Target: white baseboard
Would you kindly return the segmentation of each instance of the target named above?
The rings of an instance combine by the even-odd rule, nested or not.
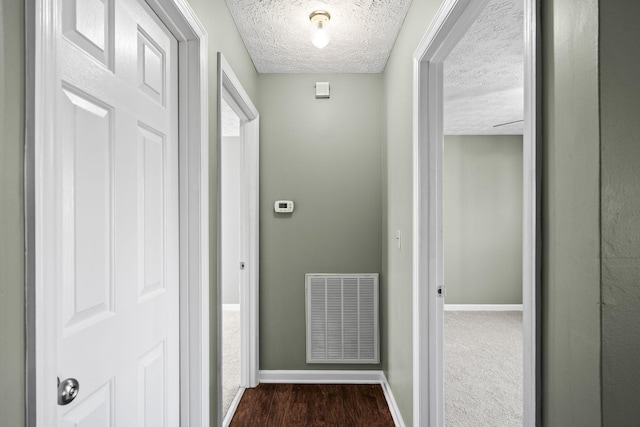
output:
[[[523,304],[444,304],[444,310],[447,311],[523,311]]]
[[[227,427],[229,426],[239,404],[243,395],[245,388],[241,386],[232,401],[230,406],[224,418],[222,423],[223,427]]]
[[[380,384],[382,371],[372,370],[353,370],[349,371],[345,370],[259,370],[259,383],[288,383],[297,384],[295,383],[308,384]]]
[[[390,386],[384,373],[381,371],[382,380],[381,385],[386,399],[394,422],[397,427],[405,427],[405,424],[398,407],[393,394]]]
[[[377,370],[266,370],[261,370],[259,373],[259,379],[260,383],[281,383],[304,384],[380,384],[382,389],[394,422],[397,427],[406,427],[401,415],[390,386],[383,371]]]

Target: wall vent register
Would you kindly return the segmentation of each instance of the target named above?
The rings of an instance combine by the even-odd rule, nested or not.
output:
[[[378,274],[306,274],[306,363],[379,363]]]

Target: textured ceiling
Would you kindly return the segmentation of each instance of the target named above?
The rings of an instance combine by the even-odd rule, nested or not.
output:
[[[324,72],[359,73],[379,73],[383,71],[410,4],[411,0],[326,0],[321,2],[312,0],[225,0],[228,6],[258,73],[293,73]],[[318,49],[311,44],[309,14],[315,10],[327,10],[331,15],[330,27],[331,41],[324,49]]]
[[[313,72],[376,73],[383,72],[390,52],[410,6],[411,0],[326,0],[322,2],[311,0],[226,0],[237,26],[258,73],[302,73]],[[523,66],[524,51],[523,28],[523,0],[491,0],[444,63],[444,126],[445,134],[523,134],[523,122],[494,127],[499,124],[523,120]],[[309,14],[315,10],[328,10],[331,15],[331,42],[323,49],[318,49],[311,44]],[[225,133],[232,134],[235,123],[226,122]]]
[[[494,128],[494,125],[523,119],[523,75],[524,69],[523,0],[491,0],[463,38],[445,61],[444,66],[444,130],[446,134],[523,134],[523,122]]]

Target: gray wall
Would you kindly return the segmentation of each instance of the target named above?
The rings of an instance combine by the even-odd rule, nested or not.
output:
[[[601,410],[600,379],[600,313],[599,146],[598,49],[598,0],[542,0],[543,96],[543,176],[542,337],[542,368],[543,424],[550,426],[600,426]]]
[[[24,280],[24,227],[23,165],[24,135],[24,7],[23,2],[12,0],[0,0],[0,415],[1,419],[0,424],[8,426],[19,426],[24,424]]]
[[[377,74],[270,74],[259,76],[260,106],[261,116],[260,169],[260,369],[336,369],[342,365],[307,365],[305,361],[305,273],[376,273],[380,271],[381,249],[381,163],[383,98],[382,91],[382,76]],[[273,208],[274,200],[289,199],[295,202],[295,211],[291,214],[275,214]],[[318,81],[330,81],[331,99],[315,99],[314,83]],[[345,365],[347,369],[370,368],[377,365]]]
[[[444,137],[443,203],[444,283],[446,290],[445,304],[522,304],[522,209],[523,199],[522,166],[522,135],[505,135],[459,136]]]
[[[640,122],[637,117],[640,112],[640,56],[637,45],[640,35],[637,18],[640,14],[639,3],[611,0],[600,4],[600,54],[601,186],[602,244],[602,350],[603,418],[605,426],[628,426],[640,421],[640,406],[638,402],[640,395]]]
[[[413,96],[413,54],[441,4],[442,0],[413,0],[384,72],[386,117],[386,133],[384,155],[384,179],[386,183],[384,190],[383,271],[387,286],[381,299],[385,316],[384,328],[388,333],[388,343],[383,352],[385,361],[384,370],[390,384],[404,420],[408,426],[412,425],[413,374],[412,339],[412,258],[413,210],[412,195],[413,151],[412,142],[413,122],[412,118]],[[395,244],[396,230],[400,230],[403,238],[401,251]]]

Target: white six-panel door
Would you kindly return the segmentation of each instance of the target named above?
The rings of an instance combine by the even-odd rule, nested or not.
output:
[[[75,378],[79,383],[79,395],[70,404],[58,407],[57,424],[64,426],[176,426],[179,421],[178,135],[177,86],[177,42],[143,0],[65,0],[60,3],[61,24],[57,47],[60,80],[57,90],[57,131],[50,160],[54,165],[55,179],[52,211],[56,213],[53,241],[43,255],[54,259],[58,271],[46,286],[55,286],[57,299],[45,303],[55,305],[56,321],[57,370],[60,380]]]

